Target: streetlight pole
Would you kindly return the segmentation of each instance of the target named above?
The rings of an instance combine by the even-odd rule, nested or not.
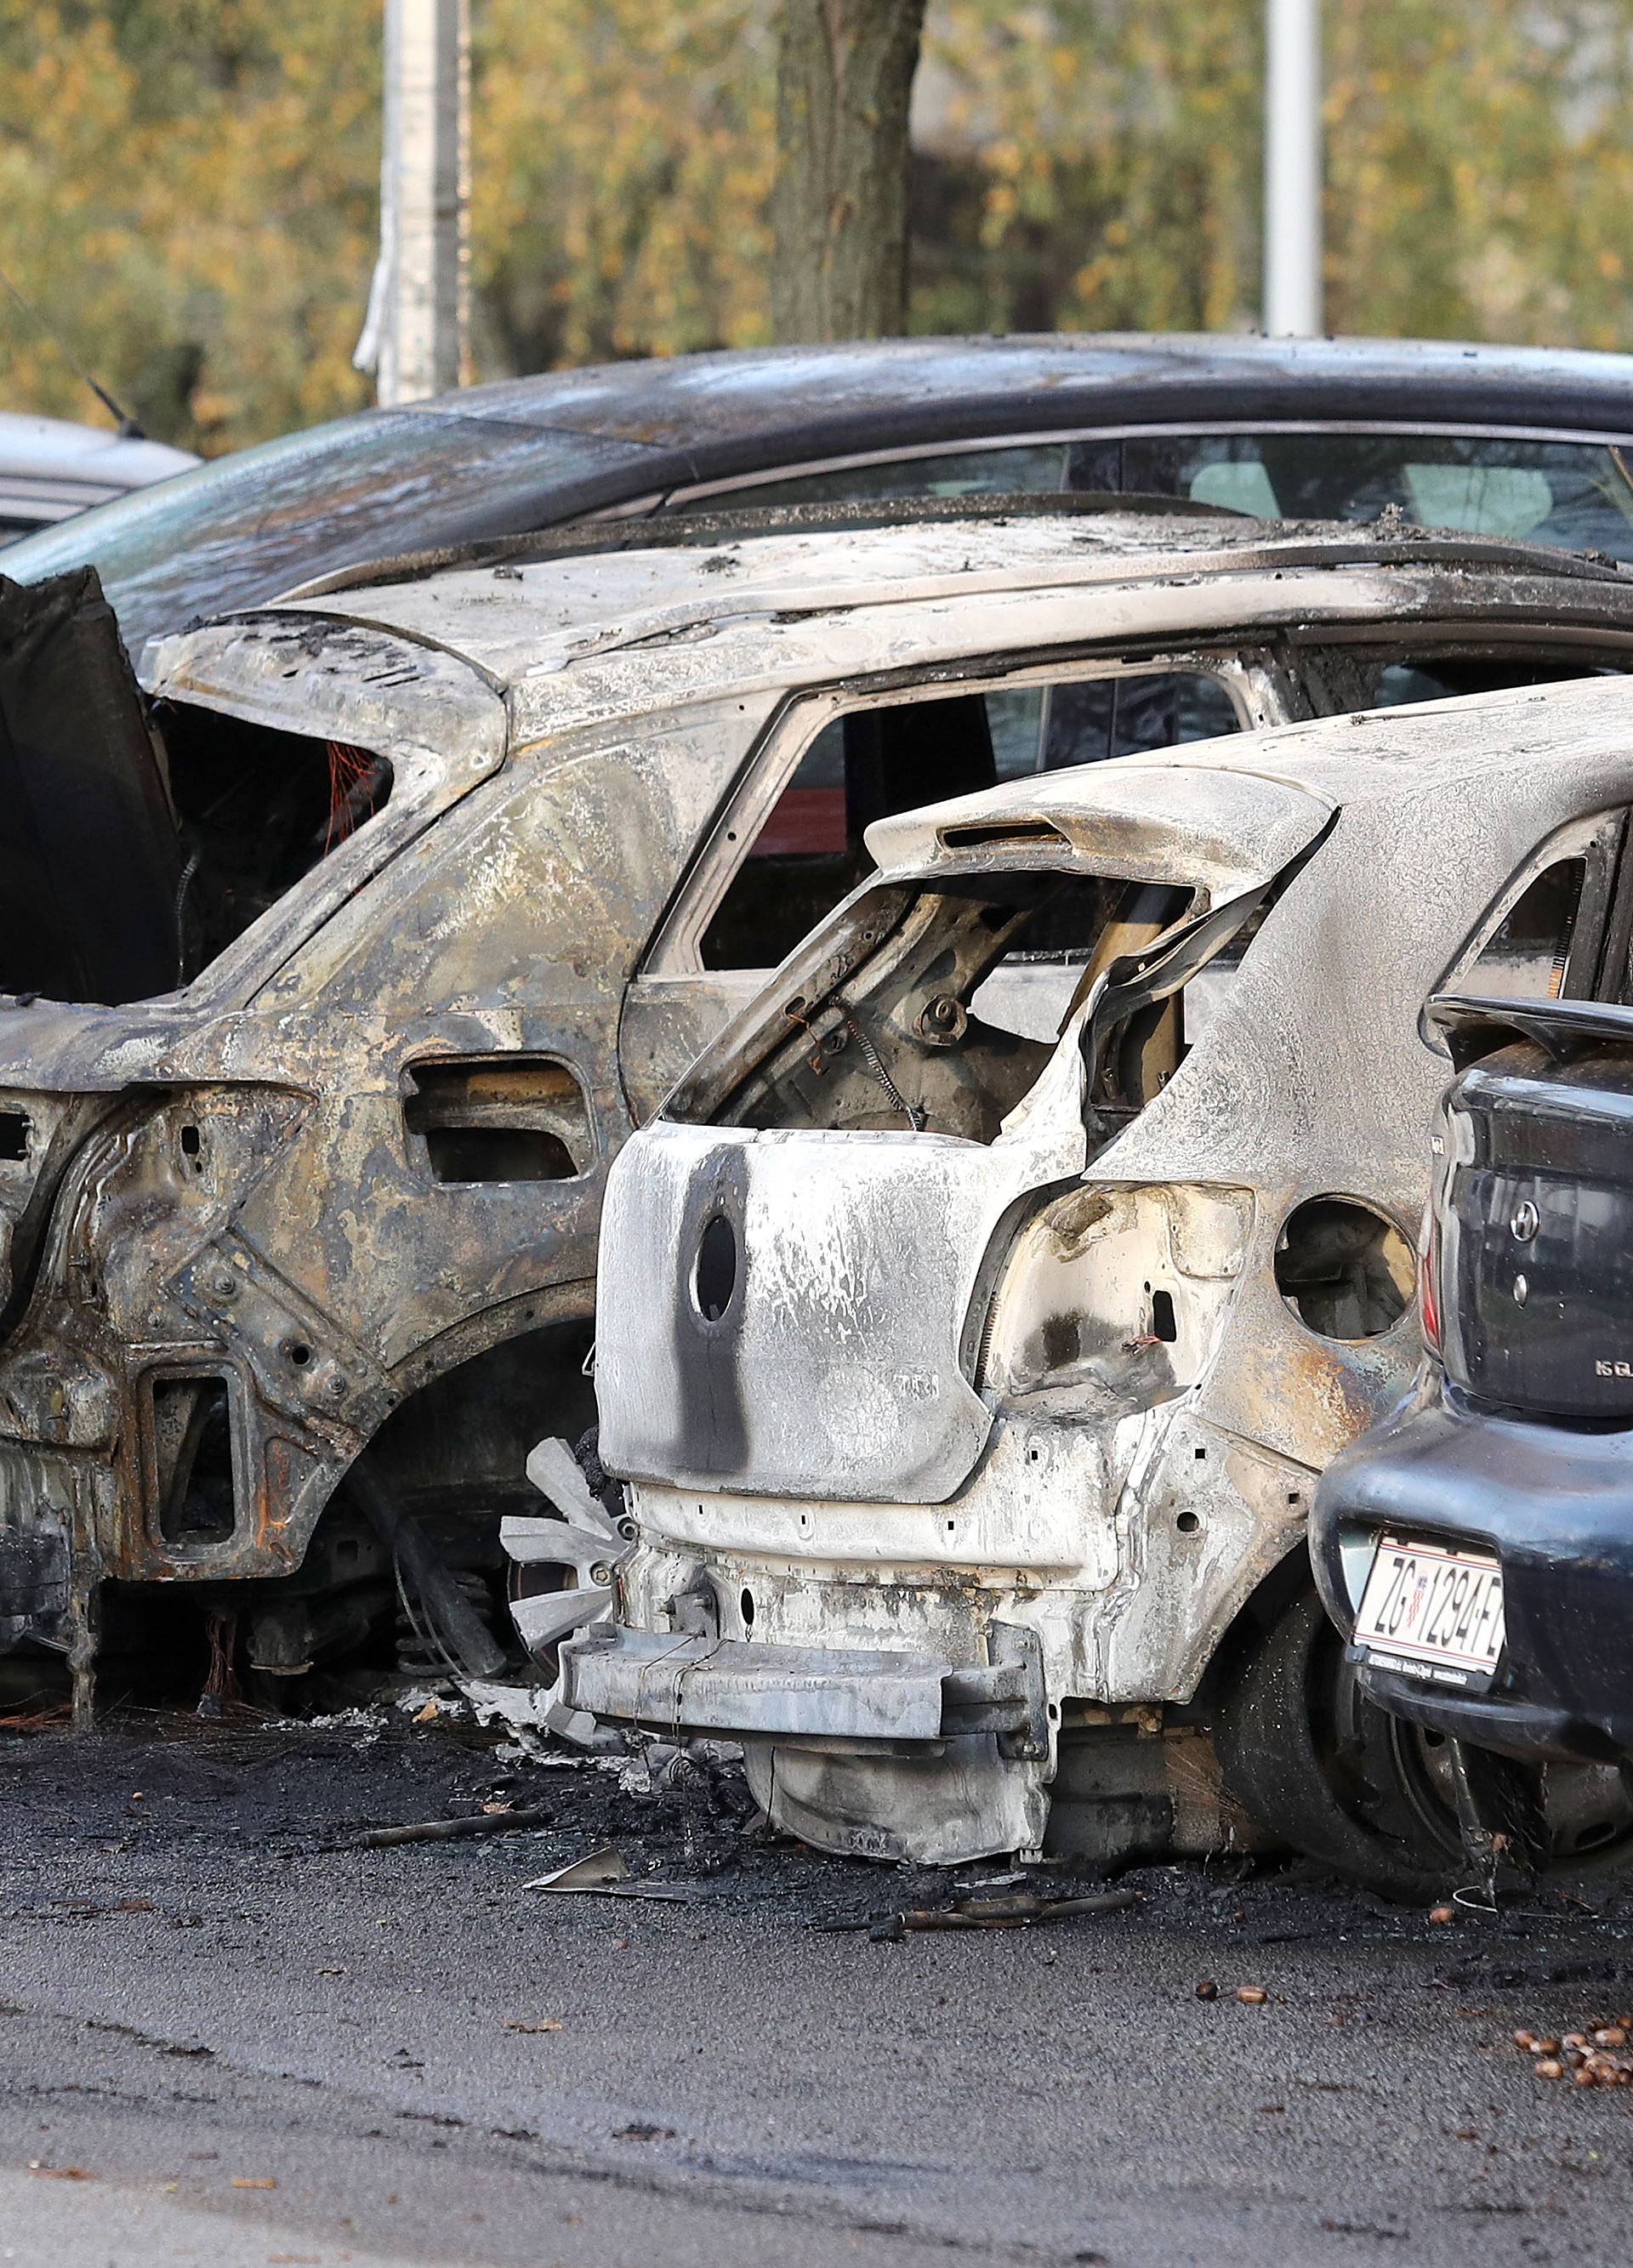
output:
[[[469,60],[469,0],[385,0],[384,72],[380,249],[354,364],[376,374],[378,402],[388,407],[454,388],[468,378]]]
[[[1315,335],[1322,332],[1322,81],[1320,48],[1320,0],[1267,0],[1266,26],[1263,326],[1267,334]]]

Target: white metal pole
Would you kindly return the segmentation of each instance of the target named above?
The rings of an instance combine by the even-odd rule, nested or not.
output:
[[[385,407],[454,388],[468,378],[469,261],[469,0],[385,0],[384,80],[380,248],[362,335],[354,359],[358,366],[376,372],[378,401]]]
[[[1264,328],[1268,334],[1316,335],[1323,329],[1322,281],[1322,78],[1320,48],[1320,0],[1267,0],[1265,108]]]

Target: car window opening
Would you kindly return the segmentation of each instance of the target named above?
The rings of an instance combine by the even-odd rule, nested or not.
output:
[[[1367,524],[1393,509],[1415,526],[1633,557],[1633,492],[1622,450],[1607,443],[1541,439],[1526,434],[1437,435],[1405,429],[1389,432],[1343,431],[1163,432],[1064,441],[1037,438],[981,449],[934,453],[869,463],[842,463],[740,487],[713,483],[706,496],[677,497],[669,510],[715,511],[732,501],[787,504],[1026,492],[1171,497],[1263,519],[1323,519]]]
[[[83,568],[33,585],[0,581],[0,799],[8,819],[0,834],[0,993],[111,1006],[167,993],[188,981],[386,802],[392,775],[381,756],[336,742],[240,721],[190,703],[147,704],[135,680],[94,571]]]
[[[292,733],[183,704],[171,704],[159,713],[184,865],[177,898],[181,982],[189,980],[386,805],[392,786],[391,767],[384,758],[346,743]]]
[[[1559,998],[1563,990],[1586,873],[1585,860],[1575,858],[1557,861],[1535,876],[1520,894],[1465,974],[1465,988],[1483,997]]]
[[[869,868],[863,831],[876,820],[1023,777],[1236,733],[1241,723],[1223,680],[1199,669],[1136,672],[979,692],[945,693],[855,712],[831,721],[813,740],[755,837],[700,940],[703,966],[714,971],[775,966],[861,880]]]
[[[1217,1007],[1217,990],[1191,1019],[1190,995],[1212,961],[1230,954],[1224,981],[1239,963],[1262,910],[1259,898],[1211,908],[1199,890],[1097,876],[1048,874],[953,877],[906,897],[904,916],[859,967],[840,950],[824,968],[849,967],[844,977],[790,993],[757,1071],[713,1112],[704,1087],[678,1089],[669,1110],[757,1129],[926,1132],[988,1143],[1037,1082],[1067,1029],[1099,988],[1100,1006],[1081,1036],[1092,1058],[1088,1109],[1093,1139],[1105,1141],[1159,1094]],[[853,936],[881,924],[867,897],[852,911]]]

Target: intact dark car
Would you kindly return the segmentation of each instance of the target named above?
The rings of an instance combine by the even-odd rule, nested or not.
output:
[[[1553,878],[1553,910],[1533,905],[1541,960],[1557,948],[1552,990],[1569,983],[1586,998],[1442,998],[1427,1011],[1459,1069],[1441,1107],[1420,1279],[1427,1366],[1407,1405],[1334,1462],[1316,1495],[1312,1535],[1319,1583],[1365,1692],[1397,1717],[1452,1741],[1526,1764],[1633,1758],[1633,1008],[1592,993],[1626,995],[1627,937],[1612,938],[1602,971],[1571,968],[1564,892],[1592,890],[1592,872],[1574,863]]]
[[[717,353],[547,374],[471,388],[403,408],[373,410],[240,452],[15,547],[6,571],[24,582],[94,563],[129,645],[362,563],[558,526],[590,515],[715,508],[727,499],[760,504],[1010,491],[1153,493],[1274,517],[1374,521],[1391,511],[1416,524],[1633,558],[1633,357],[1452,343],[1131,335],[905,340]]]

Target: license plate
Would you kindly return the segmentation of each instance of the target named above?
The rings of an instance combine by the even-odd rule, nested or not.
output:
[[[1483,1687],[1496,1667],[1504,1642],[1503,1579],[1499,1563],[1491,1557],[1384,1535],[1378,1543],[1356,1619],[1355,1641],[1376,1664],[1449,1684]]]

